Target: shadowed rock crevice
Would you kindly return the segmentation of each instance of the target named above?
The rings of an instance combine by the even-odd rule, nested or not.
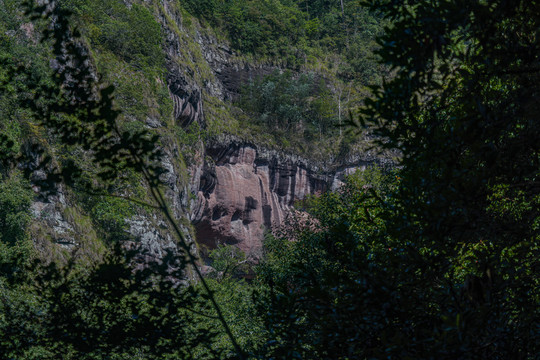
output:
[[[173,116],[176,123],[183,127],[187,127],[195,122],[204,128],[203,108],[201,90],[197,88],[188,85],[188,81],[181,74],[178,69],[171,69],[167,78],[167,82],[171,98],[173,102]]]

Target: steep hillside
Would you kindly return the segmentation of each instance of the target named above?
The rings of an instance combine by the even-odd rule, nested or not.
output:
[[[372,64],[373,38],[366,38],[368,31],[380,31],[374,19],[349,2],[341,15],[322,3],[310,10],[303,8],[307,3],[289,1],[220,3],[165,0],[151,2],[104,0],[64,0],[60,6],[73,12],[72,23],[80,29],[83,41],[91,56],[92,67],[103,83],[112,85],[122,127],[128,130],[146,128],[161,136],[162,165],[169,172],[161,178],[166,185],[166,195],[185,234],[210,249],[220,244],[236,244],[252,257],[258,257],[264,230],[280,223],[294,203],[308,194],[319,193],[336,186],[348,168],[384,161],[365,151],[367,141],[358,141],[337,125],[345,123],[349,111],[361,102],[365,81],[376,81],[377,73],[350,61],[350,52],[360,45],[366,50],[365,64]],[[40,193],[36,186],[22,182],[27,194],[34,194],[31,206],[32,221],[28,229],[32,241],[46,257],[64,257],[70,253],[90,259],[99,258],[103,249],[120,240],[134,242],[158,255],[175,244],[159,214],[123,199],[130,196],[144,198],[147,190],[140,176],[133,172],[108,190],[111,196],[97,196],[60,184],[55,195]],[[7,59],[30,63],[38,80],[45,82],[56,66],[47,43],[39,43],[41,30],[50,26],[50,19],[31,21],[17,0],[1,3],[2,24],[2,52]],[[26,84],[22,81],[14,86],[11,94],[3,94],[1,128],[18,147],[30,151],[36,143],[43,145],[59,166],[70,161],[85,162],[84,152],[63,145],[46,133],[32,114],[21,116],[17,101],[10,100],[13,95],[22,100]],[[16,181],[18,172],[5,170],[4,181]],[[40,178],[39,170],[32,177]]]
[[[538,2],[527,0],[398,1],[382,0],[83,0],[0,0],[0,359],[156,359],[537,359],[540,352],[540,125],[540,22]]]

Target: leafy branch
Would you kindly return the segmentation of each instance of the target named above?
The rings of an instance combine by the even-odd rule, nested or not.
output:
[[[177,223],[160,188],[162,184],[160,178],[166,171],[159,162],[164,153],[157,145],[160,137],[145,130],[131,132],[123,131],[117,121],[120,112],[114,108],[113,94],[114,86],[100,87],[99,79],[91,65],[91,60],[77,30],[72,28],[69,22],[70,12],[57,5],[55,1],[36,6],[34,1],[26,2],[27,12],[33,20],[47,19],[50,23],[43,33],[42,42],[52,41],[52,47],[55,58],[54,74],[50,83],[33,83],[29,80],[32,96],[28,98],[25,105],[34,112],[36,117],[44,127],[51,131],[65,145],[83,148],[99,171],[96,176],[100,184],[85,182],[81,180],[84,170],[72,160],[60,168],[51,166],[51,156],[41,156],[40,168],[48,168],[47,179],[40,182],[41,187],[54,192],[55,184],[61,182],[77,187],[90,194],[104,193],[107,185],[129,170],[142,174],[148,186],[153,203],[127,198],[131,201],[160,210],[171,226],[181,253],[192,267],[220,321],[239,358],[244,359],[244,354],[229,327],[211,289],[206,282],[197,265],[199,261]],[[26,74],[29,79],[26,67],[22,65],[12,70],[12,74]],[[125,197],[116,195],[108,195],[116,197]]]

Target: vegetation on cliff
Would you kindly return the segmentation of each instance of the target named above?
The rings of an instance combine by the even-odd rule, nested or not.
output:
[[[160,193],[160,139],[142,125],[147,112],[171,109],[171,101],[159,96],[164,87],[159,56],[147,52],[161,36],[149,9],[134,2],[130,11],[115,2],[64,2],[77,11],[87,6],[98,28],[88,28],[90,43],[79,47],[65,32],[65,19],[58,17],[54,28],[45,19],[23,24],[17,1],[1,2],[1,84],[0,291],[0,354],[7,359],[247,358],[314,359],[414,358],[419,359],[534,359],[540,351],[540,248],[540,199],[538,182],[540,163],[539,89],[540,45],[538,6],[535,1],[372,1],[368,6],[393,24],[380,39],[380,59],[393,70],[392,80],[373,87],[372,96],[351,120],[351,127],[376,135],[380,146],[401,151],[401,167],[388,172],[374,169],[352,176],[340,190],[309,199],[302,204],[306,214],[266,239],[264,259],[252,270],[246,270],[243,256],[230,248],[219,248],[209,256],[216,271],[190,282],[191,249],[182,239],[178,225],[172,220],[169,229],[177,229],[179,253],[164,254],[160,261],[141,264],[141,254],[129,252],[125,246],[111,246],[104,256],[82,264],[75,259],[59,264],[38,258],[30,240],[33,190],[54,190],[60,180],[85,202],[80,211],[91,218],[96,226],[120,244],[124,217],[154,205],[134,199],[137,194],[149,195],[167,215],[168,207]],[[276,30],[314,41],[327,52],[333,32],[338,49],[353,27],[332,27],[332,19],[347,20],[349,7],[323,1],[215,1],[185,2],[188,11],[228,31],[241,51],[276,56],[290,51]],[[321,114],[315,128],[325,126],[323,97],[324,87],[311,78],[277,73],[249,84],[245,90],[257,92],[242,104],[270,128],[280,124],[292,127]],[[88,65],[94,60],[111,80],[118,63],[152,99],[140,109],[128,87],[119,91],[124,116],[112,108],[111,88],[100,89]],[[52,43],[37,44],[32,26],[50,30],[68,46],[54,49],[57,62],[50,63]],[[129,52],[115,41],[128,41],[135,51]],[[249,282],[240,277],[247,271],[256,277]],[[126,197],[137,203],[138,208],[119,200]],[[307,14],[302,27],[292,25]],[[279,98],[278,83],[288,96]],[[97,52],[90,59],[83,49]],[[153,30],[134,39],[145,28]],[[141,189],[141,176],[149,182]]]
[[[375,36],[382,34],[382,17],[368,11],[358,0],[338,1],[274,0],[266,1],[253,1],[235,0],[231,1],[207,0],[202,1],[188,0],[182,3],[190,13],[208,22],[213,26],[225,31],[234,48],[244,53],[266,57],[285,63],[288,68],[299,69],[306,65],[320,65],[332,67],[340,77],[368,84],[381,76],[380,67],[373,53],[376,47]],[[323,60],[325,56],[331,58],[330,62]]]
[[[362,358],[533,359],[538,355],[539,325],[540,208],[538,180],[540,165],[538,109],[539,30],[538,3],[529,1],[507,2],[460,1],[446,2],[409,2],[373,1],[370,6],[390,18],[393,25],[380,40],[382,60],[391,65],[395,75],[392,80],[374,89],[374,97],[367,100],[355,125],[377,135],[380,146],[400,149],[402,168],[388,179],[358,186],[356,180],[335,194],[323,195],[312,211],[320,226],[300,228],[295,242],[287,242],[291,235],[269,242],[269,271],[265,272],[269,288],[275,292],[269,296],[269,312],[276,319],[269,327],[281,336],[272,353],[275,357],[322,358]]]

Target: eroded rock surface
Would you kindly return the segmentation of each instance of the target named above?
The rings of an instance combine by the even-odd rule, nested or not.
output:
[[[198,242],[212,249],[219,244],[234,244],[254,260],[260,256],[264,231],[282,223],[296,201],[303,198],[308,194],[320,193],[339,185],[344,176],[359,167],[352,166],[330,172],[324,171],[301,158],[259,148],[253,144],[237,142],[211,145],[207,148],[207,153],[215,163],[205,165],[200,180],[197,204],[192,215]]]

